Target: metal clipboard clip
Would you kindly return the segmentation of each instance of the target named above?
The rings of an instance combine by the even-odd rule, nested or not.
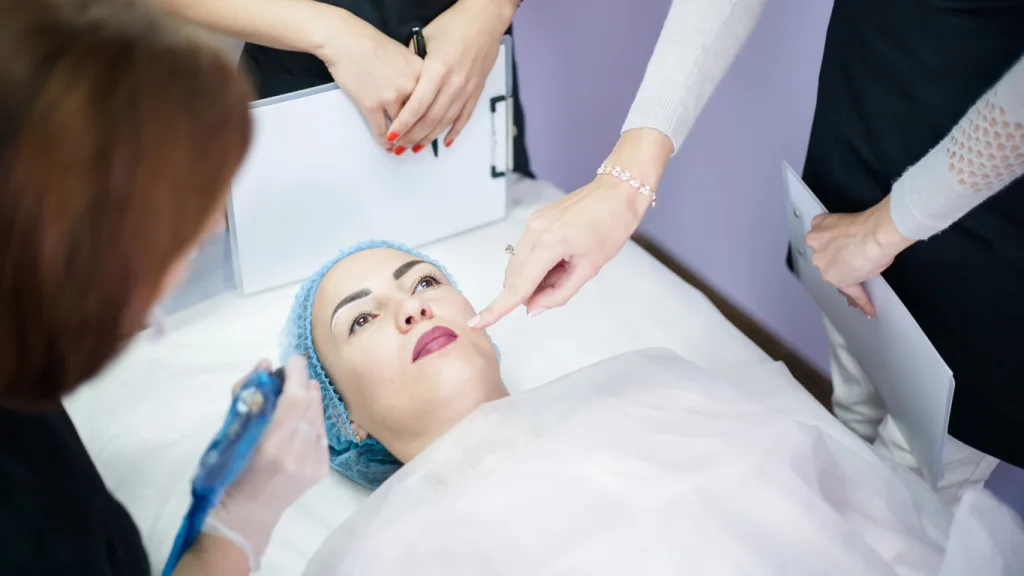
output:
[[[512,94],[514,77],[513,56],[513,40],[511,36],[505,35],[502,41],[504,52],[506,79],[505,84],[505,94],[492,97],[489,101],[489,107],[491,122],[491,177],[495,179],[504,177],[514,169],[514,163],[513,144],[515,135],[514,114],[514,98]],[[500,131],[503,125],[505,134]],[[500,160],[504,155],[504,162]]]

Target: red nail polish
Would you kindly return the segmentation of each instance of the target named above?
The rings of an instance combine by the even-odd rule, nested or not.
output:
[[[386,151],[388,154],[392,154],[394,151],[393,147],[388,147],[386,150]]]
[[[399,146],[394,149],[394,153],[397,157],[397,155],[401,155],[406,151],[406,147],[402,146]]]
[[[447,140],[449,141],[445,141],[444,146],[447,148],[451,146],[453,142],[453,140]]]
[[[386,137],[388,142],[393,142],[398,139],[399,135],[397,132],[389,132]]]
[[[424,147],[425,146],[421,144],[417,144],[412,148],[412,152],[415,153],[419,153]]]

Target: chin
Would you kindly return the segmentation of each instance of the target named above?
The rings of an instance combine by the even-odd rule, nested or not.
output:
[[[488,359],[477,357],[471,361],[447,362],[437,368],[428,380],[434,383],[436,403],[451,407],[462,407],[466,414],[482,404],[507,395],[507,391],[501,381],[496,359]]]

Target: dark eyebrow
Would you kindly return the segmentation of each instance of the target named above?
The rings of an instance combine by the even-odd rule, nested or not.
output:
[[[332,323],[333,323],[335,317],[342,308],[355,301],[369,296],[372,292],[368,289],[364,288],[356,291],[343,298],[336,306],[330,318]]]
[[[400,279],[410,270],[416,266],[426,263],[422,260],[416,259],[415,260],[411,260],[401,265],[395,269],[393,273],[393,277],[396,281]]]
[[[336,316],[341,309],[355,301],[367,297],[371,295],[371,289],[363,288],[352,293],[341,299],[334,309],[330,317],[330,321],[332,325]],[[396,281],[403,277],[408,271],[417,266],[426,263],[422,260],[418,259],[414,259],[407,262],[396,268],[393,273],[393,277]]]

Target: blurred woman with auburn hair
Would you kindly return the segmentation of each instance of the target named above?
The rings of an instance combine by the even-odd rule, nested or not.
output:
[[[189,255],[203,238],[221,226],[227,188],[248,147],[250,89],[223,54],[163,22],[136,3],[125,0],[0,0],[0,486],[0,571],[12,574],[145,574],[151,572],[139,533],[125,510],[107,490],[61,404],[61,397],[97,373],[145,324],[149,311],[186,273]],[[309,382],[304,362],[299,357],[288,363],[282,399],[253,462],[230,490],[176,574],[246,574],[256,567],[282,511],[327,473],[319,388]]]

